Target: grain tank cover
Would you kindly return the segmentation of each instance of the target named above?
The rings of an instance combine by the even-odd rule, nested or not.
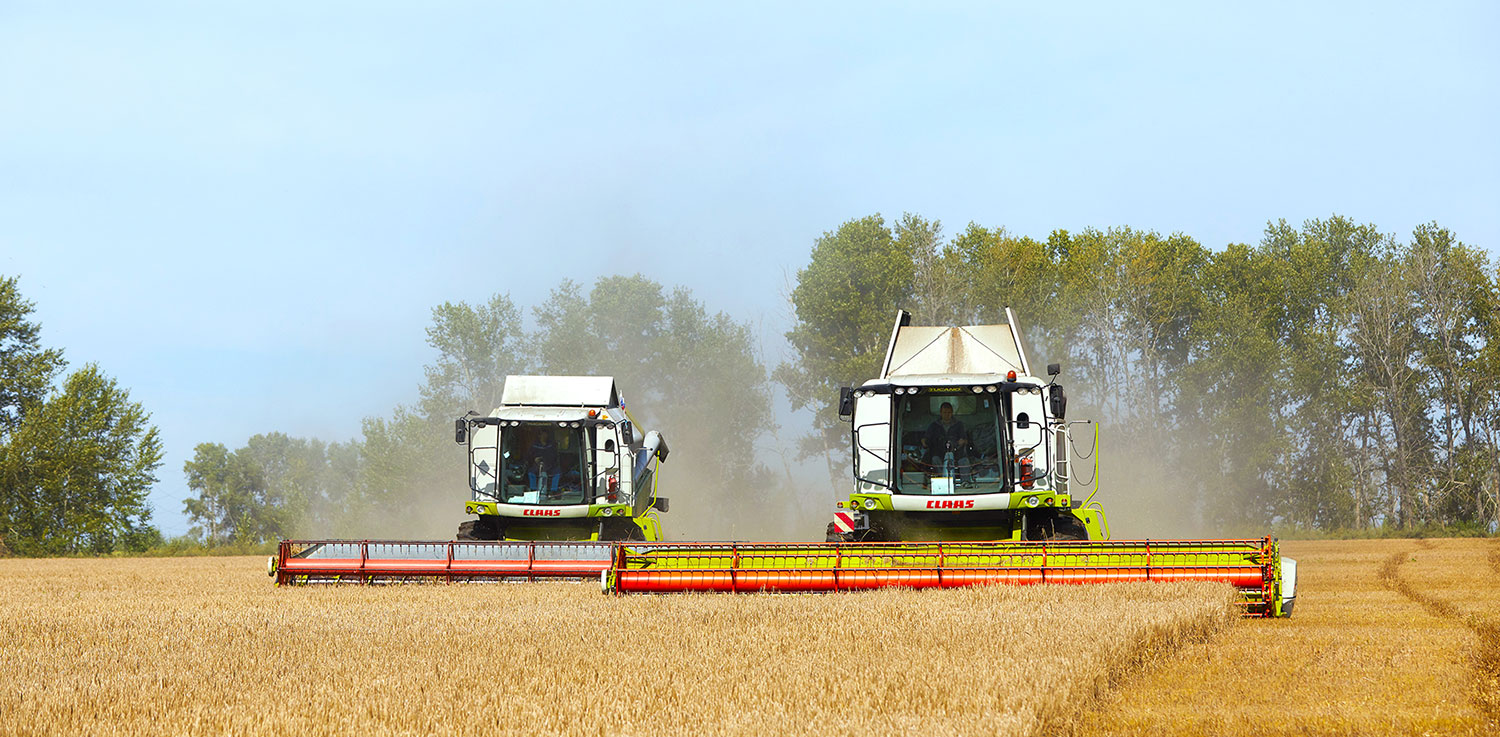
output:
[[[612,376],[507,376],[504,386],[500,406],[619,407],[618,393]]]
[[[962,374],[972,375],[985,374],[1004,375],[1010,370],[1026,376],[1030,373],[1018,338],[1009,324],[953,327],[903,326],[897,323],[882,378]]]

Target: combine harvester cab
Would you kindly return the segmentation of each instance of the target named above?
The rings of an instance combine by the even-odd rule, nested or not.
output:
[[[458,540],[625,540],[652,541],[662,539],[656,513],[668,511],[668,499],[656,497],[656,467],[667,458],[669,448],[659,432],[641,433],[626,411],[612,377],[560,376],[509,376],[505,383],[501,404],[488,416],[469,415],[455,421],[455,441],[467,444],[471,499],[465,503],[465,512],[479,517],[459,525]]]
[[[1034,377],[1008,309],[1009,324],[959,327],[911,326],[909,313],[899,311],[880,377],[855,388],[844,387],[840,399],[840,417],[851,423],[855,489],[848,499],[839,501],[827,533],[829,542],[940,540],[1079,540],[1108,538],[1103,509],[1071,494],[1068,461],[1072,442],[1064,388],[1056,383],[1059,364],[1048,366],[1048,381]]]

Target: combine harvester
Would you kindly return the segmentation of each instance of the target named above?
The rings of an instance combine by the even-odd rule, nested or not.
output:
[[[464,513],[478,518],[461,523],[453,542],[375,541],[283,541],[269,568],[279,583],[399,581],[437,577],[447,580],[597,576],[608,567],[614,549],[607,541],[653,541],[662,539],[657,512],[667,512],[669,500],[656,496],[656,477],[670,450],[660,432],[641,432],[628,412],[612,377],[568,376],[508,376],[499,406],[486,417],[473,412],[455,421],[455,442],[467,445],[470,493]],[[564,544],[541,544],[536,541],[570,541]]]
[[[841,392],[840,416],[850,422],[855,490],[837,505],[824,543],[507,542],[503,543],[315,543],[341,546],[341,565],[312,574],[312,563],[295,558],[308,543],[284,542],[271,570],[281,584],[311,579],[370,582],[430,578],[458,581],[597,576],[607,592],[802,592],[863,590],[886,587],[943,588],[990,584],[1218,581],[1236,586],[1247,616],[1289,616],[1295,600],[1295,561],[1281,557],[1274,539],[1111,541],[1104,512],[1092,498],[1097,486],[1097,429],[1092,423],[1066,420],[1067,398],[1052,364],[1046,381],[1033,377],[1010,311],[1008,324],[960,327],[911,327],[908,313],[899,312],[879,378]],[[1088,497],[1076,499],[1070,464],[1073,425],[1090,426],[1093,466]]]

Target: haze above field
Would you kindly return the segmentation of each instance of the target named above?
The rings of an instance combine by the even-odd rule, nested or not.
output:
[[[1500,144],[1492,131],[1500,109],[1499,9],[1489,3],[1424,7],[1177,6],[1140,11],[1101,5],[1064,13],[1030,8],[758,5],[748,8],[574,6],[572,13],[475,3],[427,7],[372,3],[258,4],[253,10],[173,4],[87,7],[7,2],[0,16],[0,273],[19,276],[49,345],[64,348],[73,367],[96,361],[153,414],[167,445],[153,520],[169,535],[184,532],[182,464],[200,441],[240,446],[249,435],[276,430],[340,441],[358,433],[360,420],[412,401],[432,354],[423,341],[430,308],[445,300],[476,302],[503,291],[528,310],[562,280],[638,271],[757,326],[773,366],[790,320],[783,295],[818,235],[855,216],[908,211],[943,220],[951,234],[970,220],[1027,235],[1115,225],[1186,233],[1212,248],[1258,240],[1265,221],[1343,215],[1404,236],[1418,223],[1437,220],[1467,242],[1493,250],[1500,239]]]

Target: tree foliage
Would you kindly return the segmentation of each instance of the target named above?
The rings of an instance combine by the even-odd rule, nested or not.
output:
[[[797,321],[786,335],[795,359],[778,367],[774,376],[785,388],[794,410],[811,409],[815,431],[801,442],[803,456],[822,455],[837,469],[845,466],[838,451],[846,444],[845,430],[829,397],[837,395],[838,386],[856,384],[878,373],[896,310],[911,304],[919,254],[930,262],[938,231],[936,225],[913,219],[904,220],[899,235],[887,227],[882,216],[874,215],[842,223],[836,230],[825,233],[814,244],[809,265],[797,273],[797,284],[790,296]]]
[[[66,366],[60,351],[40,347],[40,326],[29,319],[34,306],[20,297],[15,278],[0,278],[0,546],[12,553],[27,555],[106,552],[147,547],[161,538],[149,523],[151,511],[146,499],[162,457],[161,439],[142,406],[130,400],[129,392],[91,363],[65,377],[60,387],[52,383]]]

